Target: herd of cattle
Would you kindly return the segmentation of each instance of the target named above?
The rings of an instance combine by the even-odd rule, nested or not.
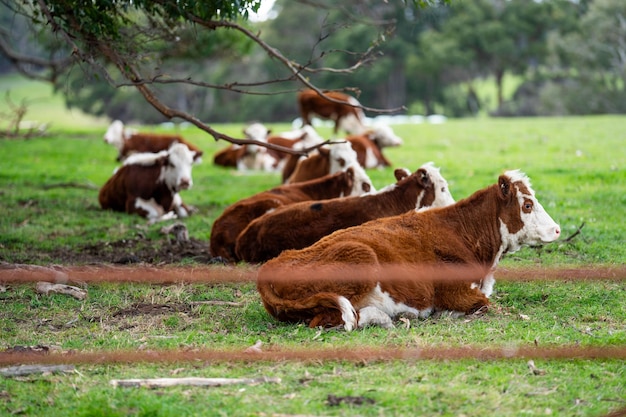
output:
[[[494,283],[493,272],[503,255],[520,249],[522,245],[552,242],[560,237],[560,228],[538,202],[527,177],[519,171],[508,171],[499,176],[497,183],[455,203],[440,170],[431,163],[426,163],[412,173],[405,169],[395,169],[393,183],[376,192],[365,169],[391,165],[382,152],[386,146],[399,146],[402,142],[388,126],[366,126],[358,102],[351,97],[335,92],[329,101],[312,90],[299,93],[298,100],[304,127],[274,136],[263,124],[253,123],[243,130],[251,144],[229,146],[213,155],[215,164],[243,170],[281,171],[283,184],[243,199],[229,206],[214,222],[210,236],[210,254],[227,262],[262,263],[258,274],[257,287],[266,310],[278,320],[327,327],[342,326],[346,330],[372,325],[393,326],[392,319],[403,313],[425,318],[437,310],[471,314],[488,306]],[[189,216],[194,209],[183,203],[179,193],[192,186],[192,165],[201,162],[203,152],[179,136],[144,134],[134,131],[115,120],[104,136],[105,141],[118,149],[122,164],[100,190],[99,199],[101,208],[140,214],[152,222]],[[470,278],[441,281],[399,271],[400,279],[381,279],[381,273],[397,267],[435,266],[441,272],[448,266],[477,266]],[[335,134],[341,129],[349,133],[345,139],[325,141],[310,124],[313,115],[335,121]],[[300,151],[295,153],[281,152],[265,147],[262,142]]]

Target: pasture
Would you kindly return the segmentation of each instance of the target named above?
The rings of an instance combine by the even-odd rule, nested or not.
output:
[[[3,350],[30,345],[52,352],[98,353],[118,351],[144,353],[147,360],[128,364],[125,360],[77,363],[75,371],[62,374],[37,374],[16,378],[0,377],[0,414],[106,416],[233,415],[377,415],[508,416],[531,415],[599,416],[626,407],[626,363],[623,359],[534,359],[535,368],[529,367],[528,358],[384,359],[370,356],[355,360],[323,359],[324,354],[372,349],[409,349],[553,347],[609,347],[625,349],[626,338],[626,284],[623,280],[499,282],[497,270],[492,308],[484,315],[457,319],[445,316],[398,322],[395,329],[367,328],[349,333],[335,330],[326,331],[276,322],[264,311],[253,283],[180,283],[164,285],[128,283],[89,283],[87,299],[81,301],[60,295],[44,296],[35,292],[33,284],[0,284],[0,331]],[[193,189],[181,193],[183,200],[199,209],[186,223],[193,246],[180,249],[159,232],[163,224],[148,225],[141,217],[99,210],[97,192],[114,170],[116,151],[101,140],[107,123],[77,128],[68,123],[51,126],[47,136],[25,140],[0,140],[0,208],[0,261],[8,263],[83,265],[118,262],[124,256],[159,267],[211,268],[229,275],[255,270],[243,264],[235,266],[210,265],[205,250],[213,221],[230,203],[279,184],[280,174],[255,173],[243,174],[211,165],[213,152],[226,146],[197,130],[180,128],[180,133],[205,151],[204,163],[193,168]],[[494,183],[502,170],[519,168],[529,175],[540,202],[563,229],[561,240],[543,247],[526,248],[502,260],[502,271],[525,267],[559,268],[623,267],[626,262],[626,117],[599,117],[496,120],[482,119],[452,120],[440,125],[422,124],[393,126],[405,145],[384,151],[394,166],[414,170],[428,160],[440,167],[456,200]],[[108,382],[114,378],[192,377],[280,378],[282,382],[215,387],[115,388]],[[183,359],[175,353],[219,349],[241,353],[259,341],[261,352],[306,349],[321,353],[298,361]],[[367,171],[377,189],[393,182],[393,168]],[[220,130],[239,137],[242,125],[222,125]],[[171,353],[171,360],[149,360],[151,352]],[[269,125],[278,133],[289,125]],[[319,129],[327,137],[331,129]]]

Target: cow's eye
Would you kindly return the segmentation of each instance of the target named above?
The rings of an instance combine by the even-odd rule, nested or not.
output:
[[[524,203],[524,211],[529,212],[532,210],[533,206],[532,202],[528,201]]]
[[[442,193],[445,193],[445,189],[446,191],[445,187],[442,187],[441,190]]]

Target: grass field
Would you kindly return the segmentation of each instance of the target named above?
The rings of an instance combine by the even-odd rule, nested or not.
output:
[[[3,350],[20,346],[42,346],[53,352],[146,352],[146,363],[111,362],[80,364],[68,374],[37,374],[16,378],[0,377],[0,415],[94,416],[299,415],[330,415],[523,416],[527,415],[598,416],[626,407],[626,364],[623,359],[533,359],[540,372],[530,370],[526,359],[399,360],[209,361],[150,362],[150,352],[226,349],[240,352],[260,341],[263,352],[287,349],[337,350],[466,347],[513,349],[517,347],[600,346],[624,348],[626,339],[626,284],[619,280],[596,281],[497,282],[490,311],[482,316],[457,319],[445,316],[399,323],[395,329],[368,328],[352,332],[328,331],[278,323],[266,315],[252,283],[150,285],[136,284],[89,284],[89,297],[82,301],[59,295],[43,296],[30,284],[0,285],[0,338]],[[495,182],[502,170],[518,168],[529,174],[539,200],[564,231],[562,240],[540,248],[526,248],[504,259],[502,268],[529,266],[570,268],[623,266],[626,262],[626,116],[498,120],[453,120],[441,125],[404,125],[393,127],[406,143],[385,153],[394,164],[414,170],[428,160],[439,166],[457,200]],[[97,201],[98,189],[116,168],[115,151],[101,140],[107,123],[85,124],[57,117],[47,136],[25,140],[0,140],[0,208],[0,262],[45,265],[62,262],[57,248],[80,251],[103,240],[112,244],[141,237],[155,245],[166,244],[159,225],[148,225],[139,217],[100,211]],[[278,184],[279,174],[243,174],[211,165],[213,152],[227,145],[191,128],[180,133],[206,151],[204,162],[194,168],[194,187],[181,195],[200,211],[185,221],[192,238],[207,242],[213,220],[232,202]],[[241,378],[278,377],[282,383],[215,387],[135,388],[113,388],[110,379],[188,376]],[[378,189],[393,182],[392,168],[367,172]],[[220,130],[238,136],[242,125],[221,125]],[[233,267],[213,266],[229,270],[245,269],[244,265]],[[272,125],[275,131],[286,130],[288,125]],[[344,400],[335,406],[331,394]],[[233,302],[217,306],[206,301]],[[192,258],[183,265],[194,267]]]

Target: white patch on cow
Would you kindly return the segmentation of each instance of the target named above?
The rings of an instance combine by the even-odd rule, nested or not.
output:
[[[255,140],[263,142],[267,142],[267,138],[270,132],[270,131],[267,127],[260,123],[252,123],[244,128],[244,134],[248,139]]]
[[[404,141],[400,137],[396,135],[391,127],[387,125],[382,125],[378,124],[380,125],[375,125],[369,128],[368,136],[374,141],[378,143],[381,148],[388,147],[394,147],[402,145]]]
[[[142,209],[147,212],[147,215],[145,216],[151,224],[157,222],[176,218],[176,214],[171,211],[166,213],[163,207],[160,205],[152,198],[150,200],[146,200],[138,197],[135,201],[135,208]]]
[[[193,156],[194,152],[190,151],[186,145],[178,143],[171,146],[167,152],[168,156],[169,164],[163,167],[158,180],[164,182],[170,190],[177,192],[183,189],[187,189],[191,188],[193,184],[192,177]]]
[[[183,205],[183,203],[182,198],[181,198],[179,193],[175,193],[173,197],[173,206],[176,213],[178,217],[183,218],[185,218],[189,216],[189,212],[187,211]]]
[[[346,331],[351,331],[356,328],[358,324],[357,319],[356,311],[353,306],[351,302],[346,298],[342,296],[338,296],[338,303],[340,307],[342,318],[344,322],[344,327]]]
[[[359,310],[359,320],[358,327],[363,328],[369,326],[379,326],[383,328],[394,328],[393,322],[391,318],[384,312],[377,308],[372,306],[368,306]]]
[[[345,116],[339,120],[339,127],[344,130],[350,134],[355,135],[362,134],[366,129],[362,121],[362,118],[359,119],[358,117],[351,113],[350,113]]]
[[[367,148],[366,151],[365,164],[365,168],[376,168],[379,166],[377,157],[375,156],[373,151],[371,148]]]
[[[421,318],[429,317],[433,311],[433,307],[429,307],[423,310],[416,309],[405,304],[396,302],[387,292],[382,291],[379,283],[368,296],[364,307],[359,310],[361,317],[359,320],[359,328],[371,324],[376,324],[382,320],[379,313],[372,310],[367,310],[364,317],[361,313],[367,308],[374,308],[387,315],[390,320],[402,314],[409,314]],[[376,321],[372,323],[368,322],[369,319]]]
[[[353,169],[354,175],[354,182],[351,191],[350,196],[361,196],[376,193],[376,191],[371,180],[364,169],[357,162],[350,165]],[[369,189],[367,192],[363,190],[364,184],[369,184]]]
[[[422,165],[421,168],[425,169],[434,185],[435,198],[430,207],[443,207],[454,204],[455,201],[449,190],[448,184],[444,177],[440,174],[440,169],[434,166],[433,162],[429,162]],[[418,205],[415,207],[419,207],[419,203]]]
[[[109,144],[114,146],[118,151],[122,150],[125,140],[129,139],[136,132],[134,129],[126,128],[121,120],[116,120],[111,123],[104,136],[104,141]]]
[[[501,220],[501,225],[500,229],[502,236],[502,242],[507,253],[518,251],[524,245],[529,245],[552,242],[558,239],[560,235],[560,227],[550,216],[536,198],[534,192],[531,187],[529,178],[518,170],[504,172],[506,177],[507,176],[515,187],[520,209],[520,216],[524,225],[517,233],[510,233],[508,227]],[[523,194],[519,187],[515,186],[516,182],[521,182],[528,190],[529,194]],[[529,201],[533,206],[530,212],[524,212],[524,204]]]
[[[151,166],[155,164],[158,159],[165,157],[169,154],[167,150],[163,150],[155,153],[150,152],[134,153],[130,155],[124,160],[123,165],[133,165],[133,164],[145,166]]]

